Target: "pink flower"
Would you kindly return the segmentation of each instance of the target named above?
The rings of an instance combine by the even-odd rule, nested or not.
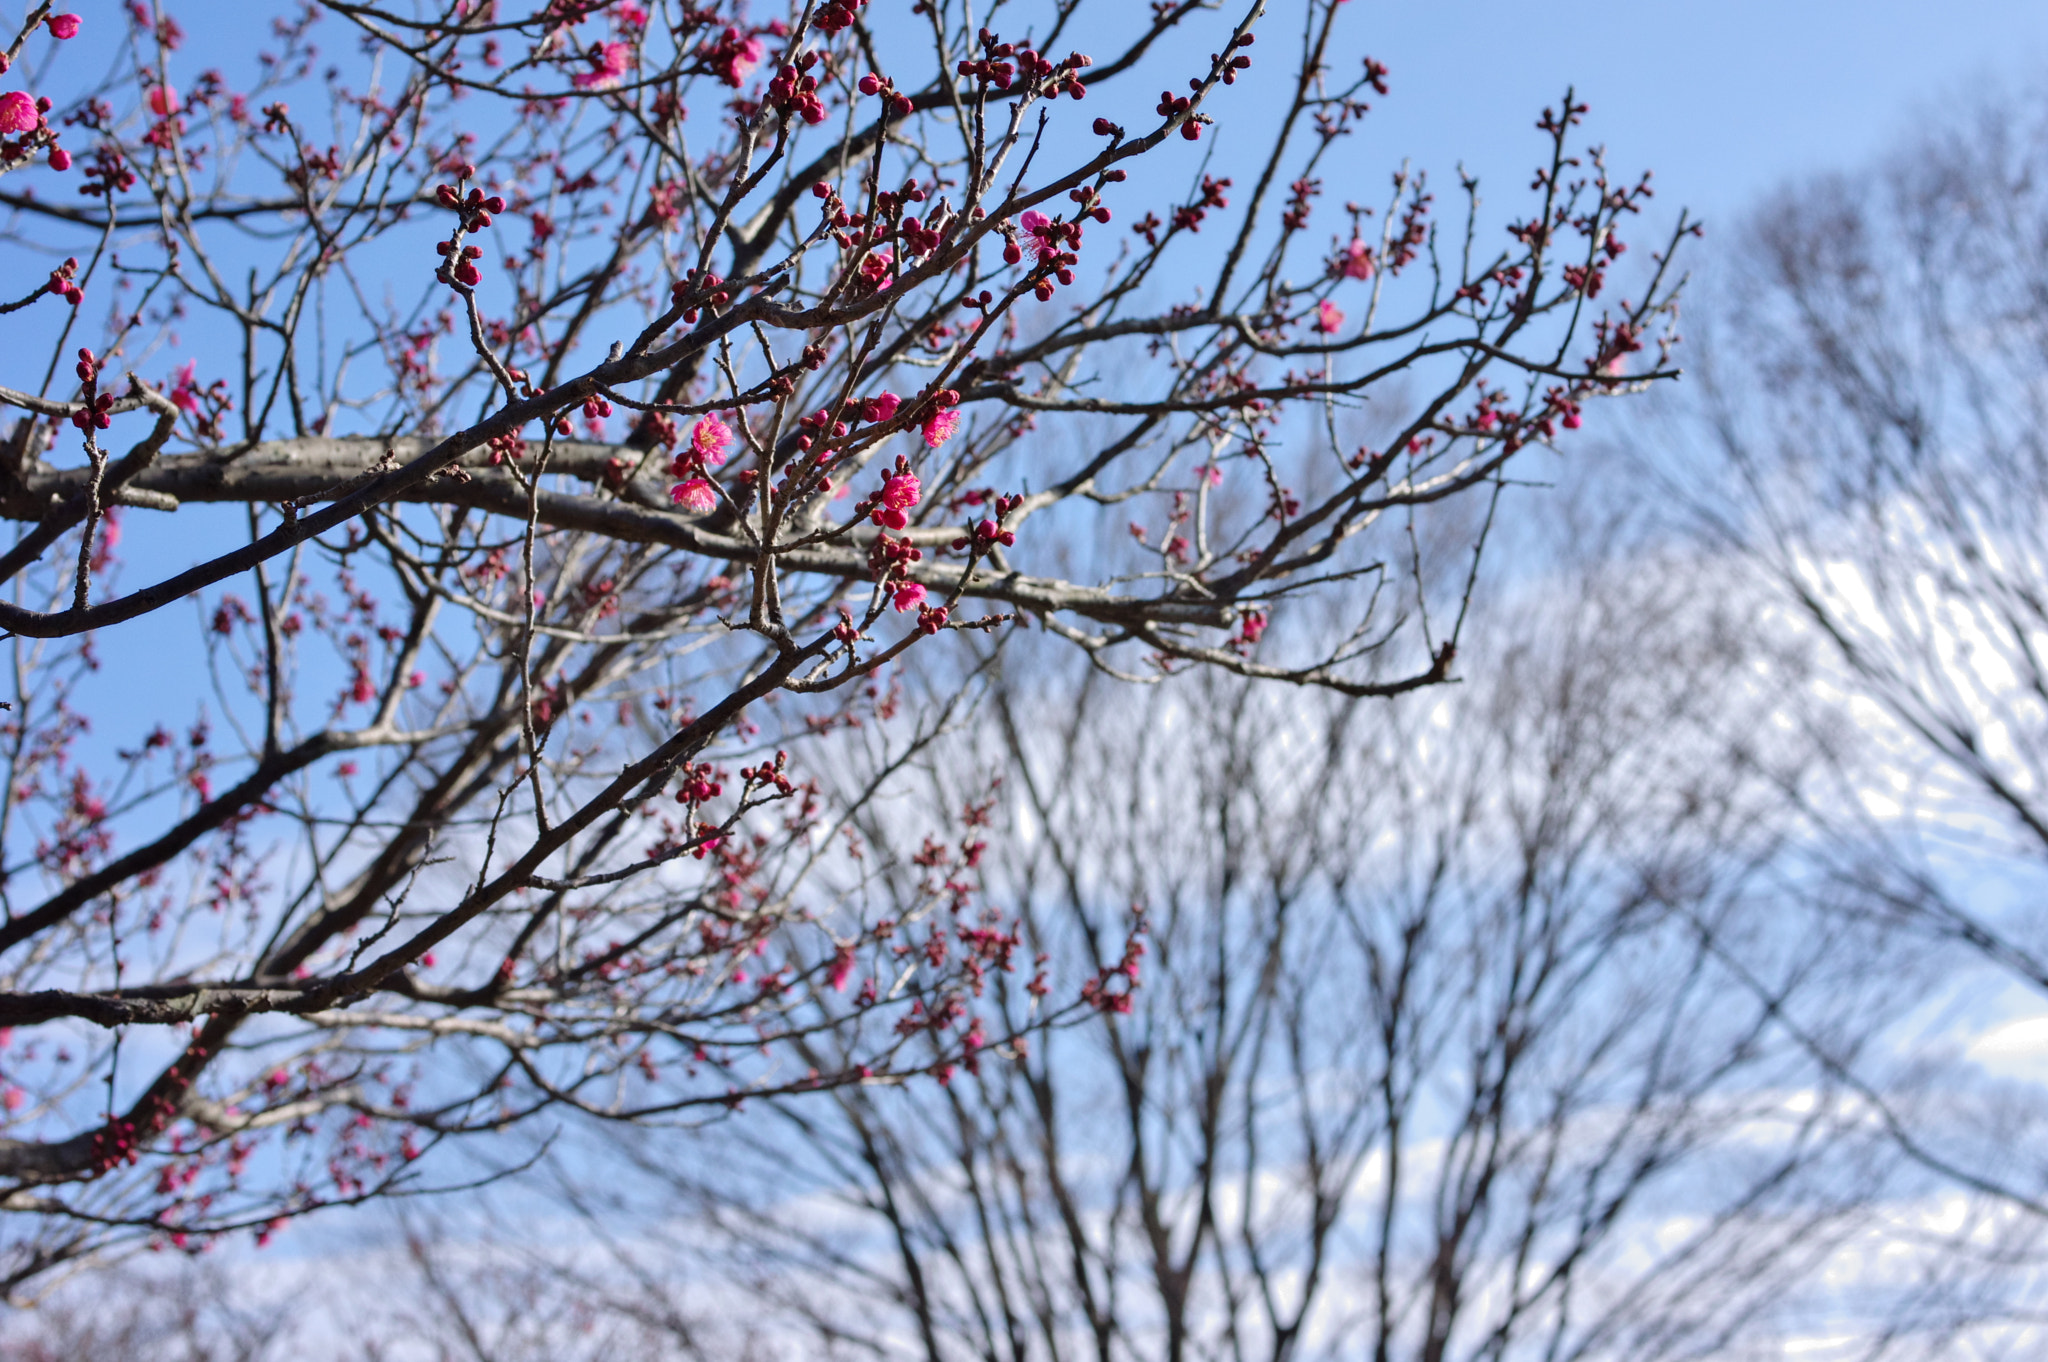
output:
[[[714,414],[707,414],[698,420],[692,428],[691,439],[692,448],[703,463],[713,467],[721,465],[724,460],[724,450],[732,443],[733,434],[730,428]]]
[[[72,14],[58,14],[50,17],[47,22],[50,33],[56,39],[67,40],[75,36],[80,30],[82,21],[79,16]]]
[[[182,107],[179,95],[174,86],[158,85],[151,88],[148,100],[150,110],[160,117],[169,117],[178,113]]]
[[[921,493],[920,481],[913,475],[906,472],[891,476],[885,482],[880,503],[873,513],[874,522],[899,531],[905,528],[908,522],[907,510],[918,503]]]
[[[37,127],[40,116],[33,97],[23,92],[16,91],[0,95],[0,134],[30,131]]]
[[[927,418],[923,426],[923,435],[928,447],[937,448],[955,435],[960,419],[958,411],[949,408],[936,411]]]
[[[917,505],[921,497],[921,483],[914,474],[902,473],[890,477],[884,482],[883,503],[893,509],[906,510]]]
[[[649,15],[646,9],[632,0],[627,0],[627,2],[619,6],[614,15],[620,26],[645,27],[648,21]]]
[[[1349,244],[1340,260],[1340,272],[1343,277],[1360,280],[1368,279],[1374,274],[1375,266],[1371,250],[1364,240],[1355,237]]]
[[[1335,334],[1342,328],[1346,316],[1332,301],[1325,299],[1318,304],[1316,321],[1313,328],[1318,332],[1328,334]]]
[[[180,409],[193,414],[198,413],[200,406],[197,396],[199,388],[196,378],[196,361],[187,361],[176,374],[173,390],[169,396],[171,402]]]
[[[893,418],[900,406],[900,398],[892,392],[885,391],[878,396],[866,400],[863,407],[863,417],[870,422],[884,422]]]
[[[722,40],[707,41],[703,49],[720,78],[732,88],[739,88],[763,59],[766,50],[759,36],[741,37],[738,28],[728,26]]]
[[[595,70],[574,76],[572,83],[578,88],[587,90],[608,89],[619,84],[621,79],[633,66],[633,51],[628,43],[615,41],[603,44],[595,57],[597,66]]]
[[[701,514],[711,511],[716,503],[716,496],[710,483],[705,478],[697,477],[678,484],[671,489],[671,501],[690,513]]]
[[[926,588],[921,584],[913,582],[907,582],[899,585],[894,589],[893,602],[894,609],[899,612],[907,612],[923,604],[927,596]]]
[[[1047,260],[1058,253],[1048,231],[1051,221],[1047,216],[1035,210],[1028,210],[1019,216],[1019,222],[1029,237],[1028,243],[1040,260]]]

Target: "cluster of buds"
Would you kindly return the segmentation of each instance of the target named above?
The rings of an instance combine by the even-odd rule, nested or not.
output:
[[[1117,965],[1104,968],[1081,988],[1081,1001],[1103,1014],[1127,1015],[1132,1011],[1134,994],[1140,978],[1140,961],[1146,950],[1141,934],[1144,929],[1142,921],[1128,937],[1122,958]]]
[[[81,347],[78,352],[77,375],[83,385],[83,405],[70,416],[71,423],[78,429],[89,433],[96,429],[107,429],[111,424],[110,409],[114,400],[111,394],[100,394],[96,383],[102,368],[90,348]]]
[[[917,632],[922,635],[934,636],[948,626],[949,612],[944,606],[934,607],[919,605]]]
[[[682,317],[685,323],[693,325],[698,321],[701,307],[720,308],[730,304],[730,294],[722,286],[725,281],[716,273],[692,269],[671,287],[672,304],[684,304]]]
[[[879,96],[883,97],[885,113],[897,117],[906,117],[913,111],[913,102],[909,96],[896,90],[891,79],[878,73],[870,72],[858,81],[858,89],[863,96],[872,97]]]
[[[1018,74],[1054,98],[1064,93],[1075,100],[1085,98],[1086,90],[1077,72],[1093,64],[1091,57],[1074,52],[1056,64],[1031,47],[1004,42],[984,27],[977,34],[984,54],[980,59],[962,59],[955,68],[959,75],[1007,92]]]
[[[528,449],[526,443],[517,432],[507,432],[491,437],[488,443],[491,466],[499,466],[508,462],[516,462],[522,458]]]
[[[861,8],[866,4],[867,0],[828,0],[820,8],[812,20],[816,27],[827,35],[835,35],[855,22]]]
[[[1094,186],[1081,186],[1069,191],[1068,198],[1078,205],[1078,216],[1092,219],[1101,224],[1110,223],[1112,216],[1110,210],[1101,201],[1099,188]],[[1120,169],[1114,169],[1104,173],[1103,179],[1107,182],[1122,182],[1126,177],[1126,173]]]
[[[436,272],[436,278],[452,286],[475,287],[482,280],[477,263],[484,254],[479,247],[462,244],[462,234],[490,227],[493,215],[505,211],[505,202],[501,197],[484,195],[481,189],[472,188],[465,199],[453,185],[443,184],[436,189],[436,201],[458,213],[460,220],[458,230],[451,238],[435,243],[435,249],[442,261]],[[463,179],[475,173],[475,167],[465,164],[460,167]]]
[[[745,767],[740,769],[739,774],[742,780],[752,784],[774,787],[780,795],[787,796],[793,793],[795,787],[786,774],[787,751],[778,750],[772,763],[763,763],[757,767]]]
[[[1212,68],[1222,63],[1222,80],[1225,85],[1234,85],[1238,73],[1249,68],[1253,64],[1250,55],[1240,52],[1226,60],[1221,54],[1210,53]],[[1236,36],[1231,48],[1250,47],[1255,41],[1255,37],[1250,31]]]
[[[492,226],[493,215],[503,213],[506,208],[505,200],[498,196],[485,196],[481,188],[472,188],[466,198],[460,195],[456,187],[445,183],[436,187],[436,200],[461,215],[461,230],[471,232]],[[465,163],[458,168],[461,172],[460,178],[465,179],[477,173],[474,165]]]
[[[1620,378],[1625,372],[1627,356],[1645,348],[1641,339],[1642,326],[1634,323],[1600,318],[1594,324],[1596,344],[1595,354],[1587,361],[1590,372],[1609,378]]]
[[[1239,632],[1231,642],[1231,650],[1243,656],[1256,646],[1269,624],[1269,614],[1263,609],[1254,608],[1245,612],[1239,623]]]
[[[816,76],[808,74],[819,62],[819,53],[806,51],[792,63],[785,63],[767,88],[768,103],[773,107],[800,117],[808,124],[815,125],[823,122],[827,112],[817,93],[818,83]]]
[[[809,451],[814,447],[815,438],[842,439],[848,432],[848,425],[843,421],[834,421],[829,409],[821,409],[800,419],[799,426],[805,433],[797,438],[798,449]],[[826,433],[829,427],[829,437]]]
[[[471,245],[459,245],[453,239],[436,243],[438,253],[442,256],[443,264],[436,270],[436,278],[443,282],[473,287],[480,283],[481,275],[477,263],[483,255],[481,248]]]
[[[1175,210],[1173,225],[1175,230],[1184,229],[1196,233],[1209,210],[1226,210],[1230,202],[1223,191],[1231,187],[1233,182],[1229,177],[1213,178],[1205,174],[1202,178],[1200,198]]]
[[[60,267],[51,271],[46,287],[46,292],[63,297],[74,308],[81,303],[84,295],[82,289],[74,280],[80,262],[74,257],[68,257]]]
[[[907,539],[893,539],[885,532],[876,537],[869,554],[869,570],[876,580],[885,581],[902,575],[910,565],[922,561],[923,553]],[[898,604],[899,609],[908,609],[908,604]]]
[[[86,172],[79,187],[79,194],[89,197],[108,196],[131,189],[136,182],[136,176],[119,147],[109,143],[103,143],[95,148],[93,162]]]
[[[722,794],[722,786],[712,765],[707,763],[684,767],[676,795],[677,801],[694,807]]]
[[[1015,534],[1002,528],[1002,523],[1014,509],[1022,504],[1022,495],[1004,496],[999,495],[993,501],[993,518],[985,518],[971,528],[968,535],[954,540],[951,547],[957,552],[971,549],[976,555],[985,554],[998,545],[1005,547],[1014,546]]]
[[[1188,97],[1175,95],[1171,90],[1164,90],[1155,111],[1161,116],[1169,120],[1187,115],[1192,100]],[[1199,140],[1201,123],[1205,115],[1194,115],[1181,124],[1180,131],[1184,139],[1194,141]],[[1192,90],[1199,93],[1203,83],[1197,79],[1191,79],[1189,83]]]

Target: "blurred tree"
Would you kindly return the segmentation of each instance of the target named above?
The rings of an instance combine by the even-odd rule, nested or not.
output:
[[[1735,759],[1772,769],[1802,816],[1815,905],[1874,932],[1902,932],[1933,948],[1976,957],[2032,990],[2048,989],[2048,922],[2037,908],[2048,868],[2048,283],[2040,262],[2048,236],[2048,118],[2039,99],[1991,98],[1928,128],[1876,168],[1804,182],[1769,203],[1731,249],[1695,371],[1704,379],[1681,411],[1675,481],[1724,557],[1726,589],[1751,598],[1759,627],[1784,645],[1764,680],[1780,693],[1779,725],[1735,734]],[[1929,1166],[2048,1219],[2048,1162],[1991,1110],[1889,1117],[1901,1144]],[[1844,1076],[1873,1090],[1888,1085],[1885,1073],[1818,1046]],[[1722,457],[1693,457],[1703,442]]]
[[[568,1175],[584,1230],[529,1257],[530,1296],[576,1302],[613,1322],[667,1315],[668,1354],[1023,1359],[1439,1359],[1745,1357],[1824,1338],[1928,1356],[2013,1301],[1955,1297],[1939,1234],[1912,1245],[1910,1198],[1937,1185],[1907,1163],[1785,1016],[1820,1010],[1832,1045],[1881,1031],[1912,962],[1806,916],[1777,874],[1785,820],[1771,781],[1720,762],[1714,740],[1753,663],[1741,620],[1695,603],[1698,564],[1628,559],[1581,579],[1549,578],[1483,635],[1497,647],[1458,695],[1385,706],[1273,696],[1215,677],[1143,694],[1022,676],[1014,647],[997,695],[1006,796],[983,866],[988,897],[1020,904],[1028,943],[1070,969],[1104,957],[1136,904],[1147,921],[1141,987],[1083,1025],[1036,1036],[1022,1060],[961,1069],[945,1086],[850,1087],[726,1129],[704,1159],[678,1164],[668,1144],[619,1131],[622,1171]],[[1873,1288],[1879,1252],[1892,1254],[1885,1306],[1841,1323],[1833,1290]],[[1974,1202],[1962,1213],[1982,1245],[2023,1246]],[[933,764],[934,804],[950,806],[967,759]],[[1977,1260],[1964,1275],[1975,1289],[1999,1275]]]

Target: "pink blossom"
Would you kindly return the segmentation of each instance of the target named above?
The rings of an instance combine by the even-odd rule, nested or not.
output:
[[[189,413],[197,414],[200,408],[197,394],[199,387],[196,377],[196,361],[187,361],[176,374],[173,390],[168,397],[175,406]]]
[[[597,69],[574,76],[572,83],[578,88],[588,90],[609,89],[619,84],[622,78],[633,66],[633,53],[630,44],[614,41],[603,44],[597,54]]]
[[[1375,264],[1369,245],[1362,239],[1354,238],[1345,249],[1340,265],[1340,273],[1345,277],[1360,280],[1368,279],[1374,274]]]
[[[885,482],[880,503],[873,513],[875,523],[900,531],[908,525],[907,510],[919,503],[921,489],[918,479],[910,473],[899,473],[888,478]]]
[[[900,398],[892,392],[885,391],[878,396],[866,400],[863,407],[863,417],[870,422],[884,422],[893,418],[900,406]]]
[[[716,468],[724,462],[724,451],[733,441],[733,432],[716,414],[707,414],[698,420],[692,428],[691,439],[692,448],[703,463]]]
[[[899,612],[907,612],[923,604],[927,596],[926,588],[921,584],[914,582],[907,582],[899,585],[894,589],[893,602],[894,609]]]
[[[0,95],[0,134],[31,131],[38,125],[39,115],[34,98],[26,93],[16,91]]]
[[[960,418],[957,410],[948,408],[936,411],[927,418],[922,429],[927,447],[936,448],[942,445],[954,435],[958,427]]]
[[[921,483],[914,474],[902,473],[890,477],[885,482],[882,496],[885,505],[898,510],[906,510],[917,505],[921,497]]]
[[[671,501],[690,513],[702,514],[711,511],[716,503],[715,493],[709,481],[698,476],[678,484],[671,489]]]
[[[730,87],[737,88],[743,85],[748,76],[764,60],[765,48],[759,36],[749,36],[742,38],[737,28],[728,26],[721,41],[707,41],[703,49],[722,80]]]
[[[80,30],[82,21],[79,16],[72,14],[60,14],[51,16],[47,22],[50,33],[56,39],[67,40],[75,36]]]
[[[178,113],[182,107],[179,95],[175,87],[168,85],[157,85],[151,88],[148,100],[150,110],[160,117],[169,117]]]
[[[1029,237],[1029,244],[1040,260],[1049,259],[1058,253],[1048,231],[1051,221],[1046,215],[1035,210],[1028,210],[1019,216],[1019,222]]]
[[[1335,334],[1342,328],[1346,316],[1332,301],[1325,299],[1318,304],[1317,317],[1314,328],[1318,333]]]
[[[632,27],[645,27],[649,17],[648,11],[642,6],[632,0],[627,1],[615,10],[614,17],[620,25]]]

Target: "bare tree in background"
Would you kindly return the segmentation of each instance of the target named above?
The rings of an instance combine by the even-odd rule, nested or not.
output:
[[[1020,682],[1014,653],[996,700],[1012,747],[934,770],[937,804],[974,796],[964,771],[1004,769],[1004,816],[979,868],[989,900],[1019,904],[1029,945],[1058,962],[1099,960],[1141,910],[1147,951],[1103,986],[1144,985],[1085,1026],[1038,1035],[1023,1060],[958,1070],[945,1087],[851,1088],[726,1129],[706,1170],[676,1166],[664,1145],[621,1134],[624,1173],[564,1172],[584,1226],[575,1249],[533,1252],[529,1294],[589,1302],[618,1320],[666,1310],[673,1355],[874,1356],[937,1359],[1628,1358],[1776,1356],[1787,1342],[1848,1338],[1886,1356],[1940,1356],[1963,1328],[2024,1313],[2024,1226],[1998,1273],[1986,1253],[1962,1272],[1909,1200],[1936,1184],[1898,1155],[1863,1103],[1782,1022],[1788,1012],[1824,1012],[1827,1043],[1850,1052],[1887,1017],[1913,966],[1807,914],[1775,870],[1786,820],[1770,782],[1720,761],[1715,738],[1732,705],[1768,716],[1739,618],[1705,618],[1692,599],[1698,562],[1664,573],[1637,562],[1547,588],[1472,686],[1438,702],[1277,704],[1224,680],[1147,693]],[[1885,1295],[1844,1309],[1820,1278],[1881,1249],[1897,1270],[1856,1281]],[[962,876],[959,848],[929,846],[927,875]],[[1965,1207],[1972,1235],[2003,1225],[1994,1199]],[[1017,980],[990,983],[1013,1006]]]
[[[2048,231],[2048,121],[2039,98],[1989,100],[1928,129],[1870,170],[1802,183],[1768,204],[1727,260],[1727,286],[1714,295],[1698,384],[1677,427],[1681,487],[1728,561],[1722,580],[1755,602],[1759,628],[1791,643],[1773,679],[1810,745],[1738,735],[1736,759],[1775,767],[1809,828],[1804,850],[1820,865],[1813,898],[1869,930],[1905,933],[1959,958],[1973,956],[2033,990],[2048,990],[2048,924],[2039,900],[2048,883],[2048,276],[2041,264]],[[2015,1141],[1996,1107],[1971,1107],[1893,1126],[1914,1157],[1968,1184],[2002,1191],[2034,1217],[2048,1218],[2048,1163],[2036,1141]],[[1828,1053],[1856,1082],[1883,1088],[1886,1075]],[[1724,457],[1698,459],[1701,443]]]
[[[419,1155],[547,1112],[679,1120],[758,1096],[943,1071],[1005,1042],[1010,1022],[978,1010],[987,975],[1013,963],[997,929],[938,959],[903,948],[952,898],[867,916],[857,885],[894,853],[853,853],[810,795],[801,740],[896,711],[897,686],[970,631],[1030,623],[1126,677],[1197,665],[1365,697],[1450,679],[1485,523],[1439,590],[1415,566],[1440,509],[1498,496],[1511,457],[1579,425],[1583,403],[1663,377],[1675,276],[1654,249],[1629,289],[1606,280],[1648,190],[1579,145],[1572,98],[1545,113],[1527,206],[1489,225],[1470,183],[1448,231],[1421,175],[1355,182],[1343,152],[1388,73],[1344,44],[1341,0],[1299,0],[1275,39],[1265,5],[1044,0],[976,19],[960,0],[916,4],[426,0],[308,5],[249,35],[236,10],[140,2],[118,16],[33,6],[8,43],[0,147],[10,292],[0,513],[24,527],[0,561],[13,681],[1,742],[1,1287],[113,1242],[187,1248],[319,1207],[435,1185]],[[1092,961],[1028,1020],[1108,1003]],[[1262,130],[1217,161],[1218,129],[1251,106]],[[1281,603],[1338,609],[1343,627],[1290,630]],[[942,703],[897,739],[896,761],[948,721]],[[1388,424],[1370,447],[1350,437],[1366,395]]]

